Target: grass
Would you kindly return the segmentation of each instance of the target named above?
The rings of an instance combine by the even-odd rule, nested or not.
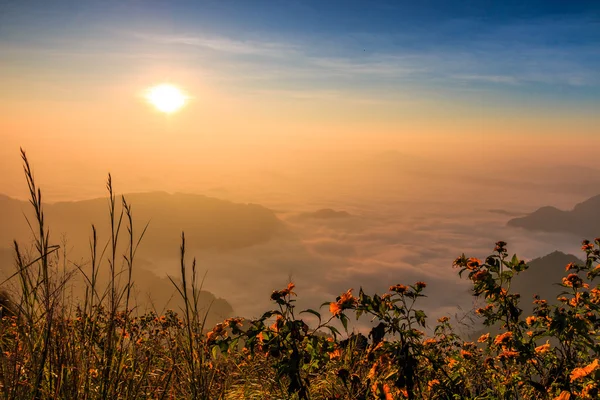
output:
[[[491,255],[484,260],[460,256],[454,266],[473,283],[473,294],[487,304],[477,311],[485,325],[500,331],[496,335],[485,334],[473,343],[456,334],[448,318],[438,320],[431,336],[424,333],[427,315],[417,308],[419,299],[425,295],[427,283],[393,284],[384,295],[347,292],[318,309],[295,311],[294,283],[270,295],[275,307],[255,320],[231,318],[215,326],[206,326],[206,312],[199,300],[203,280],[198,275],[195,261],[187,265],[185,234],[181,238],[179,278],[169,277],[184,304],[180,312],[168,311],[163,315],[137,310],[132,276],[137,249],[148,227],[133,227],[133,206],[115,195],[110,174],[107,181],[110,236],[104,242],[98,237],[95,227],[91,226],[89,264],[69,264],[63,247],[56,245],[45,222],[42,196],[25,153],[21,152],[34,218],[28,221],[34,240],[30,252],[14,243],[15,271],[0,287],[12,284],[12,294],[0,289],[0,393],[1,399],[434,399],[552,399],[597,398],[600,381],[600,290],[593,280],[599,275],[600,239],[581,244],[587,260],[581,265],[569,264],[561,285],[564,289],[555,306],[542,299],[536,299],[533,315],[522,315],[519,295],[510,291],[511,281],[528,266],[515,256],[509,258],[505,242],[498,242]],[[349,335],[352,316],[374,321],[368,336]],[[73,298],[69,289],[76,274],[82,277],[85,290],[82,298]],[[106,285],[97,277],[104,270],[111,276]]]

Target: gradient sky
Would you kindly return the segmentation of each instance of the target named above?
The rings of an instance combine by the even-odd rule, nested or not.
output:
[[[290,148],[382,148],[414,145],[446,148],[449,141],[460,147],[473,139],[495,141],[497,137],[517,139],[534,147],[539,140],[565,144],[575,134],[597,142],[600,110],[600,3],[596,1],[306,1],[42,1],[4,0],[0,4],[0,120],[2,168],[18,170],[18,146],[26,147],[46,166],[55,157],[113,164],[128,155],[151,164],[195,156],[203,149],[207,156],[229,158],[233,147],[242,154],[281,154]],[[192,97],[189,105],[179,113],[165,118],[142,101],[145,88],[162,81],[177,84]]]

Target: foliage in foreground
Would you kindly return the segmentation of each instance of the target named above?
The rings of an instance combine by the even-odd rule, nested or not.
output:
[[[44,219],[41,194],[34,181],[26,156],[22,154],[34,212],[35,251],[26,255],[15,242],[16,273],[10,278],[19,284],[12,302],[0,292],[0,397],[7,399],[130,399],[141,398],[166,399],[488,399],[597,399],[600,376],[599,352],[600,290],[595,281],[600,272],[600,238],[581,244],[587,258],[583,264],[567,264],[557,304],[536,297],[533,315],[522,315],[519,295],[510,291],[513,278],[528,267],[524,261],[508,254],[505,242],[498,242],[492,254],[484,260],[459,256],[453,264],[473,284],[473,294],[486,303],[476,311],[488,327],[499,333],[482,335],[474,342],[466,341],[454,332],[448,317],[441,318],[429,336],[425,334],[426,314],[415,306],[425,292],[426,283],[396,284],[380,295],[349,290],[317,310],[295,311],[294,284],[271,294],[275,308],[254,320],[231,318],[207,331],[200,306],[195,263],[189,269],[185,261],[185,240],[182,236],[180,279],[172,279],[186,306],[179,312],[137,314],[132,297],[134,285],[131,278],[136,249],[144,231],[137,233],[131,223],[132,207],[123,199],[119,212],[109,176],[109,214],[112,230],[106,246],[101,248],[93,226],[89,266],[63,267],[58,246],[53,246]],[[68,281],[74,273],[83,274],[87,285],[86,296],[74,305],[68,295]],[[349,334],[351,317],[371,319],[373,327],[367,335]],[[99,268],[107,268],[112,278],[107,287],[99,287],[97,280]],[[125,254],[117,253],[122,226],[127,230]]]

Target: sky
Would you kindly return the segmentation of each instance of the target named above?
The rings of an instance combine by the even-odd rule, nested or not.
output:
[[[267,293],[259,308],[268,303],[268,293],[293,274],[317,303],[361,282],[380,292],[399,275],[418,280],[424,272],[447,302],[463,291],[449,265],[462,250],[485,256],[496,240],[505,239],[526,257],[542,256],[556,249],[576,250],[579,238],[525,233],[505,226],[508,219],[550,204],[566,210],[598,192],[597,147],[600,143],[600,1],[351,1],[274,0],[162,1],[46,1],[0,0],[0,193],[23,199],[27,195],[18,148],[25,148],[47,201],[84,199],[104,195],[105,176],[110,170],[118,193],[160,190],[201,194],[242,203],[252,202],[269,207],[293,234],[265,244],[228,253],[201,252],[201,260],[213,266],[208,288],[246,313],[258,312],[244,290],[252,282],[252,297]],[[163,83],[175,84],[187,95],[187,105],[173,114],[160,113],[144,98],[148,88]],[[324,207],[349,211],[353,219],[343,222],[302,219],[302,214]]]
[[[145,159],[169,152],[169,161],[192,156],[205,148],[211,157],[226,151],[234,143],[249,153],[279,154],[281,149],[341,148],[434,147],[436,143],[452,142],[456,146],[499,136],[529,143],[570,134],[596,139],[600,91],[600,6],[597,2],[531,1],[329,1],[65,1],[41,2],[2,0],[0,6],[0,104],[2,110],[3,156],[18,160],[18,145],[36,152],[65,152],[74,157],[88,151],[111,162],[133,154]],[[190,95],[189,105],[177,115],[166,118],[148,107],[142,96],[146,87],[163,82],[175,83]]]

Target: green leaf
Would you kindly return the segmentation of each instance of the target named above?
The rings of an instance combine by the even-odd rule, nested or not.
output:
[[[321,323],[321,314],[316,311],[312,309],[307,309],[305,310],[300,312],[300,314],[305,313],[309,313],[315,315],[319,320],[319,326]]]
[[[340,314],[340,318],[342,325],[343,325],[346,332],[347,334],[348,332],[348,319],[346,315],[344,314]]]

